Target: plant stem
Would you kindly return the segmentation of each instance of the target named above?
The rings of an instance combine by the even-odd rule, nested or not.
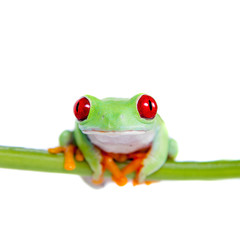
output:
[[[72,171],[68,171],[63,168],[64,156],[61,154],[53,155],[44,150],[29,149],[21,148],[0,146],[0,168],[5,168],[37,171],[61,173],[75,174],[83,176],[89,176],[93,173],[86,162],[76,162],[76,169]],[[149,180],[214,180],[219,179],[240,178],[240,160],[218,160],[220,161],[196,162],[187,162],[167,161],[162,168],[147,178]],[[128,163],[117,163],[120,168],[126,165]],[[104,175],[108,177],[111,175],[107,170]],[[130,179],[134,177],[134,173],[127,176]]]

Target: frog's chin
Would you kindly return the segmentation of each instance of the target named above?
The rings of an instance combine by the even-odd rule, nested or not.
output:
[[[83,133],[88,135],[92,134],[97,135],[135,135],[144,134],[150,130],[133,130],[117,131],[105,131],[90,129],[92,130],[82,130]]]
[[[106,152],[119,153],[126,154],[140,150],[146,148],[150,146],[154,138],[154,130],[138,130],[116,131],[101,131],[97,130],[90,129],[86,130],[82,130],[83,133],[87,135],[90,141],[101,149]]]

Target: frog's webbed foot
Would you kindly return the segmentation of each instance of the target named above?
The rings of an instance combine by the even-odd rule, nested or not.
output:
[[[102,154],[102,163],[104,171],[105,169],[109,170],[112,174],[112,179],[116,184],[120,186],[124,186],[128,181],[127,177],[124,174],[118,167],[116,163],[114,161],[112,156],[111,155],[104,152]]]
[[[75,159],[78,161],[83,161],[84,159],[83,155],[82,154],[79,149],[75,145],[71,144],[70,144],[66,146],[55,147],[57,148],[52,148],[48,149],[48,152],[53,154],[64,153],[64,168],[67,170],[73,170],[76,168]]]
[[[122,169],[122,173],[125,175],[127,175],[133,172],[136,172],[136,176],[133,180],[133,185],[135,186],[141,184],[138,179],[139,179],[139,175],[142,167],[143,167],[143,162],[146,157],[147,157],[148,153],[148,151],[146,152],[140,152],[129,154],[128,153],[128,158],[131,159],[133,159],[129,164]],[[142,183],[144,183],[148,185],[152,183],[154,183],[154,181],[146,181]]]

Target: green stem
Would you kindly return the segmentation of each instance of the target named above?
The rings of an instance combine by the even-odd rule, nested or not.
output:
[[[75,174],[83,176],[90,176],[92,172],[86,162],[76,162],[76,169],[72,171],[66,171],[63,167],[64,158],[62,154],[53,155],[44,150],[29,149],[0,146],[0,167],[5,168],[37,171],[61,173]],[[150,176],[149,175],[148,180],[214,180],[219,179],[240,178],[240,160],[218,160],[220,161],[196,162],[182,162],[170,161],[166,162],[162,168]],[[106,171],[104,175],[110,177],[110,173]],[[133,178],[135,174],[130,174],[127,178]],[[126,165],[126,162],[121,164],[117,164],[121,167]]]

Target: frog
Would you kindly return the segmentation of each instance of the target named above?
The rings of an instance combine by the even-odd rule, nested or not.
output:
[[[113,97],[101,99],[90,95],[84,95],[77,100],[74,105],[73,110],[76,119],[74,130],[66,130],[61,133],[59,139],[60,146],[55,148],[50,148],[49,152],[53,154],[64,153],[64,168],[69,171],[74,170],[76,166],[75,161],[86,161],[91,169],[92,173],[91,180],[93,184],[101,184],[104,180],[104,170],[110,171],[113,180],[118,186],[123,186],[129,181],[127,177],[129,173],[135,173],[135,177],[133,181],[134,185],[145,183],[149,183],[146,178],[161,168],[167,160],[174,160],[178,153],[178,144],[174,139],[169,137],[166,125],[158,113],[158,106],[154,98],[144,93],[140,93],[130,98],[115,98]],[[116,162],[126,162],[128,163],[121,169]]]

